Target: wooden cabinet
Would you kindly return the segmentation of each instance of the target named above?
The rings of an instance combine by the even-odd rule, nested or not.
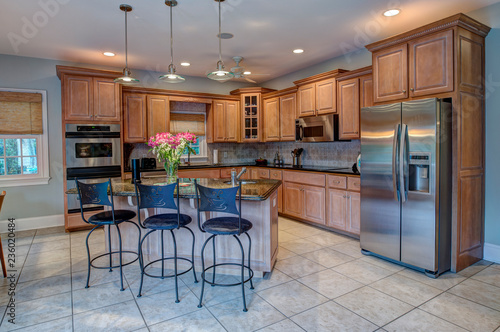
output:
[[[247,94],[241,94],[242,110],[242,142],[259,142],[261,133],[261,115],[260,111],[261,105],[261,93],[251,93]]]
[[[283,212],[283,185],[282,183],[278,189],[278,212],[281,213]],[[271,179],[278,180],[282,180],[282,172],[281,170],[277,170],[271,169],[270,171],[269,178]]]
[[[203,169],[183,169],[178,171],[178,177],[181,178],[219,178],[221,177],[221,173],[219,168],[205,168]]]
[[[315,95],[316,91],[316,87],[315,83],[312,83],[299,87],[297,92],[298,104],[298,117],[308,116],[312,116],[316,115],[316,99]]]
[[[354,78],[343,81],[339,81],[337,90],[338,96],[339,124],[339,139],[358,139],[360,136],[360,115],[359,92],[359,84],[360,86],[359,78]]]
[[[119,84],[113,82],[113,79],[100,77],[95,77],[75,75],[62,75],[62,89],[64,108],[64,121],[82,121],[119,122],[121,118],[120,105],[120,88]]]
[[[303,210],[304,204],[304,196],[302,190],[303,189],[301,184],[294,183],[290,182],[284,182],[284,213],[291,216],[298,218],[303,218],[304,214]]]
[[[347,208],[346,199],[346,191],[337,189],[328,189],[327,196],[327,218],[326,225],[336,229],[346,231],[346,206]]]
[[[360,177],[351,177],[328,175],[327,178],[328,187],[327,194],[327,216],[326,225],[335,229],[351,233],[351,234],[360,235],[360,196],[359,192],[360,188]]]
[[[374,85],[374,99],[375,103],[394,101],[403,99],[453,91],[453,31],[452,29],[413,39],[411,42],[384,48],[373,52],[372,54]]]
[[[266,142],[276,141],[280,141],[280,103],[279,98],[273,98],[264,101],[264,109],[263,116],[264,122],[264,135],[263,140]]]
[[[347,232],[359,235],[360,233],[360,193],[352,192],[347,191],[347,196],[346,220],[346,230]]]
[[[264,116],[263,118],[264,130],[263,141],[267,142],[274,141],[295,141],[295,127],[296,105],[296,94],[292,93],[277,97],[264,100],[263,105],[264,103],[263,112]]]
[[[124,104],[123,103],[124,111],[124,142],[129,143],[143,143],[147,141],[147,127],[146,123],[147,101],[147,97],[145,94],[125,93],[123,94]]]
[[[170,105],[168,96],[156,95],[147,95],[147,126],[148,138],[153,136],[159,133],[168,132],[170,128],[169,126],[170,122]]]
[[[295,141],[295,130],[296,108],[296,93],[292,93],[280,97],[280,134],[280,141]]]
[[[238,142],[239,138],[239,114],[238,103],[237,101],[223,100],[213,100],[213,110],[214,142]]]
[[[360,84],[360,108],[373,106],[373,79],[372,74],[367,74],[369,75],[364,75],[359,78]]]
[[[304,194],[304,219],[317,223],[321,224],[325,224],[325,187],[318,187],[314,186],[304,185],[302,190]]]
[[[298,116],[300,117],[318,115],[336,113],[336,82],[335,77],[331,79],[323,80],[319,82],[307,84],[298,88]]]

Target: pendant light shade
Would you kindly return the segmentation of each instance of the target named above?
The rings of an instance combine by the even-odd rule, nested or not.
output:
[[[131,11],[132,11],[132,7],[129,5],[125,4],[121,4],[119,8],[123,11],[125,12],[125,63],[125,67],[123,70],[123,76],[122,76],[118,78],[114,79],[114,82],[124,84],[131,84],[141,82],[137,79],[132,77],[130,71],[128,67],[128,47],[127,24],[127,13]]]
[[[186,81],[184,80],[186,79],[181,76],[176,74],[176,69],[174,64],[173,63],[173,30],[172,25],[173,27],[172,18],[172,7],[173,7],[177,6],[178,2],[175,0],[165,0],[165,4],[170,7],[170,42],[171,58],[171,62],[169,66],[168,65],[168,70],[167,74],[160,76],[159,78],[165,82],[172,83],[180,83]]]
[[[219,14],[219,32],[218,36],[219,40],[219,59],[216,65],[216,70],[212,72],[211,72],[206,76],[210,79],[222,82],[229,80],[234,77],[234,73],[225,70],[224,68],[224,64],[222,60],[221,51],[221,2],[225,0],[214,0],[219,3],[218,4]]]

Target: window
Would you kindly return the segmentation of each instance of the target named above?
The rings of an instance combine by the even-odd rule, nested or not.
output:
[[[172,112],[170,116],[170,129],[172,134],[183,132],[189,132],[195,134],[197,138],[197,143],[189,145],[196,151],[196,155],[191,155],[189,159],[199,162],[208,160],[207,155],[207,145],[205,136],[206,124],[206,113],[196,112],[186,112],[179,111],[175,112]],[[187,148],[181,158],[188,159],[188,152]]]
[[[49,179],[47,122],[46,91],[40,90],[8,89],[0,89],[0,121],[2,125],[0,129],[0,187],[47,184]]]
[[[197,136],[197,143],[193,144],[192,142],[190,145],[196,152],[196,155],[191,155],[190,157],[191,159],[195,159],[197,161],[206,161],[207,157],[207,146],[205,136]],[[188,154],[187,149],[186,149],[184,154],[183,154],[182,158],[188,158]]]

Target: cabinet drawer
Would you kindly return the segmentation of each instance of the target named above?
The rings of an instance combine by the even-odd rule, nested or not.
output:
[[[194,170],[179,170],[178,175],[179,178],[220,178],[220,169],[198,169]]]
[[[220,177],[223,178],[231,178],[231,172],[233,168],[229,167],[227,168],[221,168],[220,171]],[[242,170],[239,168],[235,168],[237,173]]]
[[[347,189],[351,191],[360,191],[360,178],[354,177],[348,177],[348,184]]]
[[[270,175],[270,173],[269,169],[259,168],[258,171],[258,178],[261,179],[269,179]]]
[[[282,171],[280,170],[271,170],[270,173],[270,177],[268,178],[273,179],[282,180]]]
[[[346,185],[347,181],[346,177],[342,176],[327,175],[328,186],[329,188],[346,189],[347,187]]]
[[[284,181],[299,183],[304,184],[324,187],[325,185],[326,179],[324,174],[309,173],[300,171],[284,171],[284,176],[283,174]]]

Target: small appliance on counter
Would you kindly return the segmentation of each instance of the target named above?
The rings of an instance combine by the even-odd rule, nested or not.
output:
[[[140,161],[140,168],[144,170],[155,169],[156,169],[156,158],[141,158]]]
[[[140,174],[141,166],[141,159],[133,159],[131,160],[132,174],[132,183],[140,183],[141,181],[141,172]]]
[[[293,166],[301,166],[301,158],[300,158],[303,151],[303,148],[298,148],[300,149],[293,149],[295,150],[291,151],[291,154],[293,162]]]

